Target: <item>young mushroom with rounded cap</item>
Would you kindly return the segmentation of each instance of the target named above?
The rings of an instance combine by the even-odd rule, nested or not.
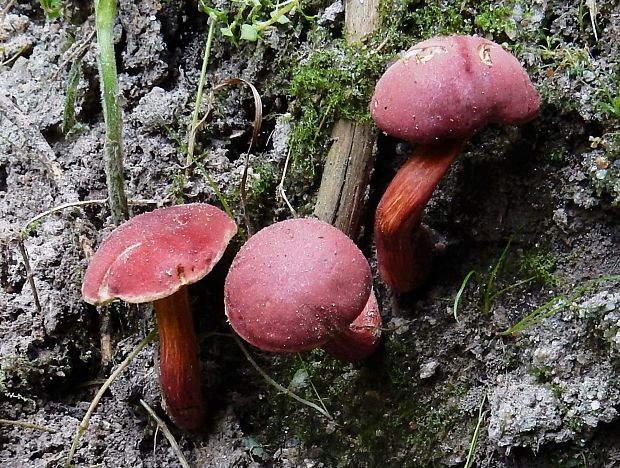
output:
[[[420,217],[435,188],[467,140],[488,124],[504,124],[519,125],[531,120],[539,113],[540,99],[527,74],[516,58],[499,45],[480,37],[464,36],[434,37],[415,45],[387,70],[377,83],[370,107],[372,116],[377,126],[388,134],[418,145],[414,152],[392,180],[378,205],[375,221],[375,239],[380,274],[390,287],[399,292],[406,292],[419,286],[427,276],[432,258],[432,243],[420,223]]]
[[[135,217],[115,229],[94,254],[85,273],[82,289],[84,300],[95,305],[102,305],[118,299],[131,303],[153,302],[160,338],[160,379],[164,400],[164,409],[176,425],[184,429],[196,429],[203,423],[205,411],[202,395],[197,342],[190,309],[187,285],[198,281],[209,273],[222,256],[229,241],[237,231],[237,225],[223,212],[212,205],[196,203],[158,209]]]
[[[373,291],[371,270],[364,255],[344,233],[327,223],[315,219],[305,218],[279,222],[260,231],[250,238],[240,250],[233,261],[225,282],[225,311],[232,327],[243,339],[262,350],[274,352],[299,352],[321,347],[338,359],[349,362],[358,361],[370,355],[379,343],[381,318]]]

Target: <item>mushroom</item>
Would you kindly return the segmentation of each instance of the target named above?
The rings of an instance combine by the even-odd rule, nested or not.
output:
[[[497,44],[479,37],[463,36],[434,37],[415,45],[387,70],[377,83],[370,107],[372,116],[377,126],[388,134],[418,145],[414,152],[392,180],[378,205],[375,220],[375,239],[380,276],[396,292],[407,292],[419,286],[427,276],[432,258],[432,243],[426,230],[421,226],[420,217],[436,186],[468,139],[489,123],[519,125],[532,120],[539,113],[540,99],[527,74],[516,58]]]
[[[329,224],[315,219],[304,218],[282,221],[261,230],[248,240],[240,250],[233,261],[225,282],[224,294],[226,315],[232,327],[244,340],[263,350],[273,352],[299,352],[321,347],[338,359],[348,362],[364,359],[374,351],[379,343],[381,318],[372,287],[372,275],[366,258],[353,242],[341,231]]]
[[[104,305],[118,298],[130,303],[153,302],[160,340],[160,383],[162,388],[164,409],[178,427],[189,430],[198,428],[204,420],[205,409],[202,396],[197,341],[192,321],[187,285],[196,282],[209,273],[222,256],[229,241],[237,231],[236,224],[221,210],[211,205],[198,203],[162,208],[134,217],[114,230],[101,245],[91,259],[84,276],[82,294],[85,301],[94,305]]]

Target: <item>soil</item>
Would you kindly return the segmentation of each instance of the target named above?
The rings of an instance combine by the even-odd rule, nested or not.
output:
[[[385,324],[382,347],[366,362],[343,365],[319,350],[297,356],[268,354],[247,346],[259,366],[273,379],[312,402],[319,397],[333,418],[327,418],[266,383],[232,339],[223,311],[222,288],[227,269],[247,230],[239,190],[254,118],[254,101],[247,86],[233,86],[217,95],[212,116],[197,139],[201,168],[186,172],[186,147],[209,18],[192,2],[120,0],[115,37],[124,133],[126,187],[133,214],[176,202],[202,201],[222,206],[214,187],[227,199],[242,231],[213,273],[191,288],[210,421],[198,432],[175,429],[162,410],[157,369],[157,343],[150,343],[111,386],[95,412],[74,456],[74,466],[129,467],[181,466],[178,456],[139,401],[144,400],[167,424],[191,467],[466,466],[469,452],[477,467],[620,467],[620,289],[620,258],[620,121],[619,82],[620,6],[613,0],[463,2],[459,1],[398,2],[370,47],[382,51],[382,68],[412,41],[438,33],[478,33],[507,45],[527,68],[543,99],[540,117],[521,128],[489,128],[472,139],[433,195],[424,219],[437,235],[438,254],[428,284],[412,294],[394,295],[376,274],[375,285]],[[103,155],[105,129],[100,101],[92,4],[88,2],[63,2],[59,18],[50,18],[35,1],[16,0],[0,7],[0,394],[0,467],[63,467],[77,428],[101,383],[154,326],[150,307],[119,304],[98,309],[83,302],[79,289],[89,257],[114,227],[107,205]],[[248,209],[253,230],[292,216],[277,189],[299,120],[309,111],[288,87],[296,72],[317,52],[342,49],[343,4],[339,1],[304,4],[304,14],[262,31],[257,42],[232,41],[217,31],[207,74],[207,89],[230,77],[240,77],[257,87],[262,99],[263,127],[249,157]],[[372,213],[383,190],[411,148],[381,134],[360,245],[377,272],[372,240]],[[312,209],[329,140],[329,121],[314,136],[318,173],[303,173],[303,163],[286,176],[284,186],[295,208],[302,214]],[[77,123],[63,130],[71,66],[79,72],[74,106]],[[509,329],[534,311],[538,319],[518,329]],[[213,5],[232,18],[236,6],[223,2]],[[405,33],[399,40],[388,27],[396,23]],[[377,80],[374,71],[362,79]]]

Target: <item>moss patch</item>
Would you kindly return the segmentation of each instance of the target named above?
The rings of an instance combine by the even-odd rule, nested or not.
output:
[[[265,429],[265,442],[279,441],[280,447],[300,442],[330,467],[372,467],[386,464],[405,467],[432,466],[446,457],[446,441],[458,438],[468,440],[476,418],[462,411],[459,405],[472,383],[452,380],[454,375],[438,376],[424,380],[419,379],[420,365],[413,346],[414,335],[388,337],[382,350],[363,363],[351,365],[341,363],[319,351],[304,354],[304,363],[296,356],[278,356],[267,369],[269,374],[283,384],[294,381],[301,368],[308,372],[309,378],[334,418],[333,422],[327,421],[316,412],[283,395],[277,397],[272,388],[265,386],[259,393],[268,396],[253,417],[258,421],[268,420],[269,424]],[[304,386],[294,388],[295,392],[312,401],[318,401],[312,386],[308,381]]]

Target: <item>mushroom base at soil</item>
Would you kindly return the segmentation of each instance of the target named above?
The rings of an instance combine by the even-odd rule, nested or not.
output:
[[[191,430],[201,426],[205,417],[205,407],[202,395],[200,370],[197,341],[192,321],[187,286],[183,286],[173,295],[153,302],[160,338],[160,383],[163,395],[163,405],[166,412],[174,423],[182,429]]]
[[[423,211],[435,188],[463,147],[465,140],[455,140],[440,143],[419,145],[409,159],[399,170],[389,185],[377,207],[374,230],[379,272],[384,281],[396,292],[408,292],[420,286],[428,275],[431,266],[433,253],[433,243],[425,229],[421,227],[420,219]]]

